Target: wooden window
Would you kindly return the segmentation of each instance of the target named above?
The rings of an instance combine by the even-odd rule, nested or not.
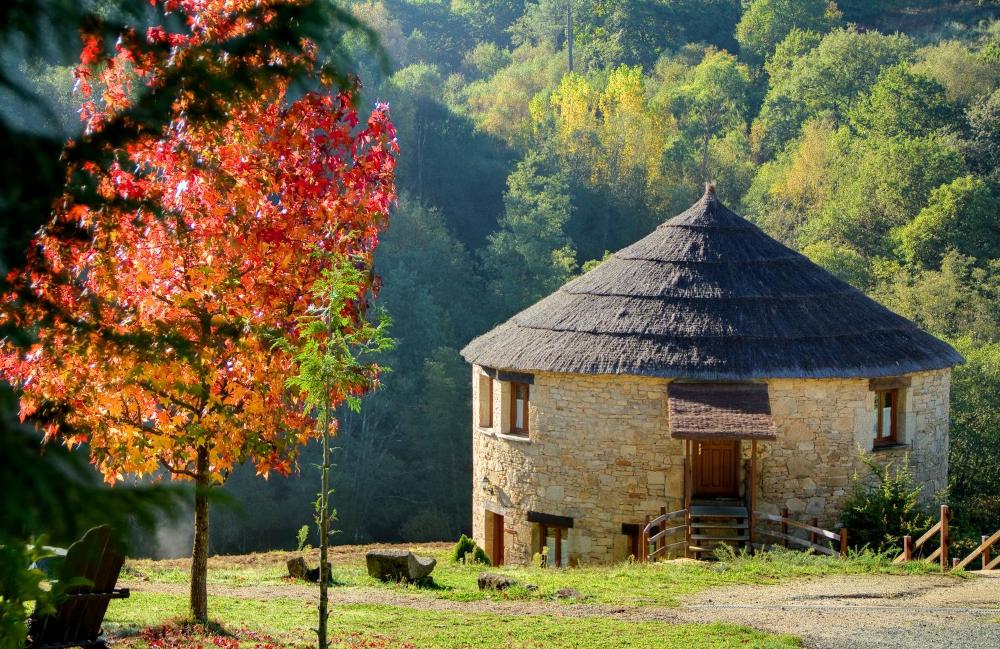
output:
[[[493,378],[482,373],[479,377],[479,426],[485,428],[493,428]]]
[[[893,445],[898,443],[897,427],[898,429],[900,389],[890,389],[888,390],[878,390],[874,392],[875,398],[875,413],[873,426],[874,440],[874,447]]]
[[[539,523],[539,537],[540,553],[545,554],[545,566],[550,567],[565,567],[569,565],[568,560],[569,553],[568,542],[568,528],[544,523]]]
[[[518,435],[528,435],[529,431],[528,422],[529,392],[529,386],[527,383],[515,382],[511,382],[510,427],[510,433]]]

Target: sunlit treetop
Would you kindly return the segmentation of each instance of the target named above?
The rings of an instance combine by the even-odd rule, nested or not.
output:
[[[291,470],[297,446],[314,433],[284,382],[297,371],[294,359],[273,342],[295,334],[295,323],[308,307],[312,285],[332,260],[350,260],[362,272],[344,322],[361,324],[378,281],[370,271],[372,255],[395,197],[395,134],[385,105],[378,105],[362,123],[352,102],[356,86],[336,85],[316,62],[316,48],[307,39],[290,49],[257,37],[288,8],[301,9],[307,2],[172,0],[162,3],[164,24],[123,34],[113,48],[105,48],[96,30],[84,33],[78,77],[88,141],[128,121],[140,94],[172,88],[170,117],[160,130],[138,129],[118,143],[106,137],[97,154],[81,159],[70,143],[66,193],[35,240],[26,267],[10,272],[0,323],[38,332],[29,347],[0,342],[0,376],[22,389],[20,414],[69,444],[89,442],[93,461],[108,481],[165,467],[175,476],[197,477],[199,453],[208,453],[208,472],[218,481],[239,461],[253,460],[261,473]],[[377,365],[350,384],[337,386],[334,404],[371,389],[378,381]],[[229,69],[242,83],[197,91],[197,85],[176,80],[224,79]],[[315,87],[292,98],[288,88],[304,77]],[[272,66],[275,74],[253,74]]]

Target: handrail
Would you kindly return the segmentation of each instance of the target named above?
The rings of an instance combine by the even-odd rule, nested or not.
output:
[[[688,510],[684,509],[662,514],[649,521],[644,530],[648,535],[653,527],[656,527],[670,519],[685,515],[687,514]]]
[[[682,525],[663,529],[653,535],[648,537],[647,541],[650,543],[656,542],[670,534],[680,531],[687,531],[687,525]]]
[[[940,564],[942,574],[948,570],[948,552],[950,544],[949,527],[949,520],[951,516],[949,505],[941,505],[940,510],[940,516],[938,521],[914,543],[911,536],[903,536],[903,552],[893,560],[894,564],[902,563],[913,559],[914,551],[918,550],[928,541],[936,535],[940,535],[940,546],[925,559],[933,563],[936,559]]]
[[[788,518],[763,512],[755,511],[754,517],[774,522],[783,523],[790,526],[805,530],[835,541],[840,541],[840,535],[836,533]]]
[[[838,552],[829,547],[814,543],[804,539],[787,534],[763,530],[761,534],[793,543],[808,549],[812,549],[818,552],[834,556],[838,556]]]
[[[753,517],[759,519],[781,524],[781,532],[772,531],[762,527],[757,529],[757,534],[761,536],[768,536],[782,541],[787,549],[789,543],[832,556],[847,556],[847,529],[843,528],[837,533],[817,527],[815,517],[812,524],[803,523],[789,517],[787,508],[783,508],[780,516],[760,511],[752,512]],[[811,534],[809,539],[803,539],[790,534],[789,527],[805,530]],[[822,545],[817,542],[819,536],[839,543],[839,552],[828,545]],[[764,543],[759,544],[762,548]]]
[[[989,537],[982,537],[982,542],[971,554],[957,564],[953,569],[963,569],[973,561],[978,556],[983,555],[983,570],[990,570],[1000,563],[1000,556],[991,562],[989,559],[989,551],[992,545],[1000,540],[1000,529]]]
[[[684,509],[670,512],[666,512],[661,507],[661,515],[651,519],[647,517],[647,521],[641,530],[639,556],[639,561],[647,561],[665,552],[670,548],[680,545],[685,545],[685,551],[688,544],[687,534],[689,529],[688,510]],[[666,543],[666,539],[669,535],[684,531],[684,539],[671,543]],[[683,517],[683,524],[670,527],[665,527],[666,522]],[[649,544],[655,544],[655,549],[650,553]],[[654,528],[658,528],[655,534],[652,533]]]

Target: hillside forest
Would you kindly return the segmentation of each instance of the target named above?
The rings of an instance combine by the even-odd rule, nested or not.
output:
[[[952,377],[951,493],[941,494],[958,514],[954,525],[990,532],[1000,523],[1000,317],[1000,7],[992,1],[898,0],[487,0],[367,0],[345,3],[379,35],[388,63],[355,34],[330,34],[351,51],[364,85],[362,103],[389,102],[402,150],[398,171],[400,198],[375,263],[383,285],[377,299],[390,315],[396,346],[383,359],[393,370],[358,413],[343,411],[335,458],[336,542],[451,540],[471,527],[470,373],[458,350],[471,340],[691,205],[712,180],[722,201],[778,239],[960,349],[967,362]],[[219,505],[213,521],[211,550],[230,553],[294,546],[296,530],[311,522],[319,450],[310,446],[300,460],[301,475],[262,481],[248,465],[234,472],[225,487],[236,506]],[[23,62],[20,70],[56,109],[43,127],[72,133],[78,130],[71,69]],[[185,526],[145,540],[150,553],[184,555],[191,545]]]

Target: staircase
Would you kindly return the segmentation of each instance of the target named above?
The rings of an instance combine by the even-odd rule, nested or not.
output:
[[[690,543],[689,550],[697,558],[706,553],[713,553],[719,544],[725,544],[736,548],[747,547],[750,541],[749,531],[749,514],[747,508],[741,505],[703,504],[692,504],[690,508]]]

